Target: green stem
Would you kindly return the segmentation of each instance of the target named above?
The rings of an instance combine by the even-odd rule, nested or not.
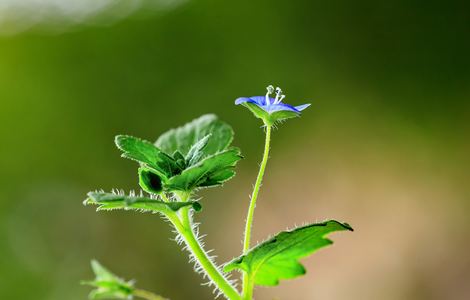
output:
[[[135,289],[133,292],[133,295],[140,298],[148,300],[169,300],[163,297],[148,291],[139,289]]]
[[[189,208],[181,208],[181,221],[176,214],[169,217],[176,229],[182,236],[188,248],[210,279],[227,298],[231,300],[242,300],[238,292],[228,281],[222,274],[220,270],[216,267],[213,261],[209,257],[200,244],[193,230],[189,213]]]
[[[243,253],[246,254],[250,248],[251,232],[256,202],[262,182],[263,177],[269,156],[270,145],[271,133],[272,126],[265,123],[266,125],[266,132],[264,153],[256,181],[253,191],[249,208],[246,222],[244,242]],[[252,300],[253,288],[254,288],[253,279],[249,277],[247,273],[244,271],[243,280],[243,299],[248,300]]]

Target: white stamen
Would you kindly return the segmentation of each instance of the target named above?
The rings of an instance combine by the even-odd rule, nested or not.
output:
[[[267,88],[266,87],[267,91],[265,98],[266,100],[266,104],[268,105],[272,104],[270,102],[269,95],[273,93],[274,91],[274,87],[271,85],[270,84]]]
[[[281,95],[278,101],[274,103],[277,104],[282,102],[282,101],[285,97],[285,95]]]
[[[276,95],[275,99],[274,104],[277,104],[281,102],[285,97],[285,95],[283,95],[281,88],[277,87],[276,88]]]

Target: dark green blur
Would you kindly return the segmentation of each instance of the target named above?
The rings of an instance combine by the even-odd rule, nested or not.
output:
[[[89,288],[78,285],[80,280],[94,278],[88,263],[93,257],[126,279],[137,278],[139,286],[173,299],[212,299],[211,289],[200,287],[201,277],[193,272],[186,255],[170,238],[174,236],[157,216],[127,212],[97,213],[81,204],[88,191],[103,188],[137,189],[136,164],[121,158],[112,140],[116,134],[129,134],[152,140],[164,131],[206,113],[214,113],[232,125],[236,133],[234,144],[240,147],[245,158],[238,166],[238,176],[221,189],[202,191],[201,231],[208,233],[207,248],[215,248],[220,264],[240,254],[245,211],[263,146],[261,123],[243,108],[232,104],[238,96],[264,95],[267,84],[282,86],[288,104],[312,103],[300,119],[290,120],[274,131],[271,157],[256,213],[253,241],[262,241],[268,235],[303,222],[332,218],[350,223],[357,231],[350,235],[335,234],[333,248],[307,259],[308,275],[273,289],[256,289],[257,299],[305,300],[310,299],[409,300],[466,299],[470,293],[470,219],[470,5],[462,1],[235,1],[193,1],[165,13],[137,14],[115,24],[104,26],[79,26],[59,35],[35,30],[0,39],[0,299],[69,300],[86,299]]]

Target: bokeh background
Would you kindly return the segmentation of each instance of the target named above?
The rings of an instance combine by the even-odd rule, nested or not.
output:
[[[281,85],[290,104],[313,103],[301,118],[285,123],[274,132],[271,159],[256,212],[254,241],[296,224],[333,218],[351,223],[357,231],[332,235],[336,244],[304,260],[309,274],[296,280],[283,282],[278,288],[257,288],[256,299],[397,300],[470,299],[470,6],[467,1],[225,1],[203,0],[108,1],[0,0],[0,299],[71,300],[86,299],[89,288],[78,285],[80,280],[93,278],[88,263],[94,257],[122,277],[137,279],[138,285],[174,299],[212,299],[211,291],[200,285],[201,277],[193,272],[186,255],[173,241],[167,224],[155,216],[123,212],[99,213],[81,204],[87,192],[98,188],[137,189],[136,164],[120,158],[112,137],[124,132],[154,141],[160,133],[208,112],[216,113],[236,130],[235,143],[246,157],[238,166],[238,176],[222,188],[202,191],[204,211],[196,216],[206,237],[207,248],[215,248],[220,264],[239,254],[248,199],[263,148],[263,132],[258,121],[242,108],[232,105],[237,96],[264,95],[267,84]]]

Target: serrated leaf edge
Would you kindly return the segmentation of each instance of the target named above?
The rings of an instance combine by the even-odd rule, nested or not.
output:
[[[257,248],[274,241],[275,238],[281,234],[286,233],[290,234],[296,231],[315,226],[327,226],[331,222],[337,223],[345,229],[343,230],[354,231],[354,230],[348,223],[344,223],[334,220],[327,220],[322,222],[309,224],[291,229],[281,231],[274,235],[269,237],[265,240],[250,248],[246,253],[234,258],[230,261],[224,264],[222,270],[227,273],[231,272],[235,270],[240,271],[238,270],[249,271],[242,268],[241,264],[244,257]],[[335,232],[335,231],[324,234],[321,238],[325,239],[329,244],[333,244],[333,241],[327,238],[325,236]],[[302,256],[297,259],[298,260],[310,255],[310,253],[306,254],[307,255]],[[272,257],[268,257],[262,261],[266,261]],[[250,273],[256,274],[256,269]],[[263,266],[261,262],[260,267]]]

